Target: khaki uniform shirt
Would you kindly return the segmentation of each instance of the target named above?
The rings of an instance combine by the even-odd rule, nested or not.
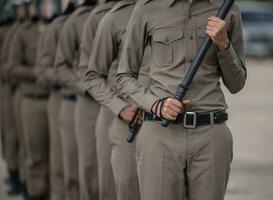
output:
[[[42,50],[40,63],[37,67],[37,74],[39,78],[39,82],[49,85],[57,84],[56,69],[52,66],[54,66],[55,57],[57,49],[57,45],[59,40],[59,36],[62,28],[69,15],[62,15],[57,18],[48,26],[45,37],[45,44]]]
[[[3,47],[6,42],[5,43],[7,36],[8,38],[8,34],[10,30],[15,25],[4,25],[0,27],[0,77],[1,79],[5,79],[6,75],[5,68],[6,61],[2,59],[5,57],[6,53],[6,49],[3,48]]]
[[[3,43],[1,49],[1,70],[4,76],[5,80],[7,80],[8,76],[8,68],[9,70],[8,63],[9,53],[11,45],[11,42],[17,30],[20,26],[21,23],[17,21],[10,27],[10,28],[7,32],[7,34],[5,35]]]
[[[22,93],[27,94],[38,94],[36,95],[48,93],[47,89],[37,84],[36,83],[36,78],[35,70],[37,51],[39,43],[39,39],[41,34],[45,29],[44,23],[38,22],[32,22],[28,21],[22,28],[17,31],[11,44],[11,48],[9,58],[10,65],[11,69],[10,68],[11,75],[20,80],[22,80],[21,87]]]
[[[89,63],[88,68],[85,75],[85,82],[88,91],[99,103],[109,107],[117,116],[123,108],[129,105],[129,102],[121,99],[117,94],[115,84],[115,78],[117,71],[121,52],[125,37],[126,27],[135,5],[136,1],[134,0],[122,0],[115,5],[105,16],[100,23],[97,30]]]
[[[81,55],[80,56],[80,61],[78,71],[79,76],[83,79],[85,73],[88,67],[88,63],[90,58],[91,52],[92,47],[95,36],[97,29],[99,23],[104,16],[116,3],[115,1],[109,1],[109,2],[101,4],[98,5],[91,13],[87,19],[84,26],[82,38],[82,42],[80,46]],[[85,86],[82,83],[83,87]]]
[[[217,0],[194,0],[191,5],[188,0],[141,0],[137,5],[127,27],[127,36],[123,53],[121,59],[117,79],[119,88],[122,93],[128,94],[149,112],[154,102],[162,97],[174,96],[178,85],[185,75],[193,59],[205,36],[205,31],[207,23],[207,18],[214,15],[215,17],[222,3]],[[238,7],[235,4],[226,19],[229,38],[231,42],[230,47],[223,51],[219,52],[214,44],[212,45],[191,84],[185,98],[191,100],[188,110],[199,112],[204,112],[220,110],[225,110],[227,107],[223,93],[220,87],[220,78],[222,78],[225,85],[232,93],[236,93],[243,88],[246,78],[246,69],[244,65],[244,60],[241,17]],[[137,78],[141,60],[143,56],[143,51],[148,44],[151,46],[151,57],[149,77],[154,80],[149,90],[146,94],[144,87],[137,83],[136,78]]]
[[[75,92],[82,93],[86,92],[78,85],[79,81],[79,78],[77,74],[77,69],[79,58],[79,50],[83,28],[85,22],[90,12],[93,8],[93,6],[81,6],[75,10],[67,20],[63,26],[60,36],[57,49],[57,53],[54,65],[57,71],[58,82],[63,86],[67,87]]]

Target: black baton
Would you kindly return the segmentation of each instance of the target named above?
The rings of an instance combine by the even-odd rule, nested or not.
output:
[[[128,143],[132,143],[134,140],[134,139],[138,133],[142,125],[142,123],[141,123],[139,118],[140,116],[139,117],[139,112],[141,112],[141,109],[137,108],[137,109],[131,121],[128,126],[129,127],[129,131],[127,141]]]
[[[193,79],[200,65],[207,53],[212,43],[212,42],[211,38],[207,35],[203,42],[195,57],[188,70],[184,78],[180,84],[179,84],[174,98],[177,100],[181,101],[184,97],[189,87],[189,86]],[[224,20],[232,6],[234,2],[234,0],[225,0],[222,5],[217,15],[217,17],[223,20]],[[164,119],[160,122],[162,126],[166,127],[169,125],[170,121]]]

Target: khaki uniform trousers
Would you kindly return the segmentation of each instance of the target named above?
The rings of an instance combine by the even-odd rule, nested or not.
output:
[[[98,167],[99,189],[99,199],[102,200],[115,200],[116,198],[115,186],[111,164],[111,146],[109,140],[109,129],[111,125],[114,118],[114,114],[107,108],[105,106],[101,106],[100,109],[96,124],[96,128],[95,132],[96,136],[96,145],[97,151]]]
[[[186,195],[187,200],[223,200],[225,193],[230,171],[230,165],[232,158],[232,136],[230,131],[225,123],[205,126],[200,126],[193,129],[186,129],[181,125],[170,124],[168,128],[164,128],[157,122],[152,122],[146,121],[137,137],[136,154],[141,195],[141,200],[184,200]]]
[[[34,197],[43,195],[48,194],[49,190],[49,138],[48,127],[47,112],[46,108],[47,104],[47,98],[38,99],[30,97],[23,96],[21,109],[23,126],[24,144],[26,148],[26,182],[27,190],[30,196]]]
[[[19,149],[19,169],[20,179],[21,183],[25,183],[26,181],[25,175],[26,171],[26,162],[25,164],[26,158],[26,147],[24,142],[23,129],[23,124],[22,119],[23,119],[21,111],[23,97],[21,92],[20,87],[18,87],[14,95],[13,100],[13,108],[15,119],[15,123],[16,131],[18,135]]]
[[[50,140],[50,199],[53,200],[64,200],[64,178],[63,161],[62,152],[61,137],[59,127],[59,118],[61,102],[62,97],[61,96],[58,91],[52,91],[50,95],[50,96],[47,107],[48,115],[49,126]]]
[[[6,94],[5,83],[3,83],[0,79],[0,124],[1,142],[1,148],[2,158],[5,159],[6,159],[5,152],[6,129],[5,114]]]
[[[126,141],[128,134],[128,124],[121,120],[117,117],[115,117],[109,131],[109,136],[112,147],[111,160],[113,171],[116,188],[117,198],[119,200],[140,200],[139,182],[138,182],[136,162],[135,155],[135,143],[129,143]]]
[[[18,170],[19,158],[18,137],[16,130],[15,124],[15,120],[13,108],[13,95],[11,87],[7,84],[4,84],[2,90],[3,88],[3,98],[1,103],[2,107],[3,114],[2,116],[3,126],[2,139],[3,156],[6,161],[7,165],[7,168],[12,171],[17,170]]]
[[[84,97],[85,96],[78,95],[78,96],[75,108],[75,125],[77,144],[78,148],[79,168],[80,195],[80,200],[87,200],[91,199],[98,200],[98,178],[97,155],[96,150],[95,127],[96,121],[98,114],[100,105],[93,99]]]
[[[4,134],[5,132],[4,117],[4,109],[5,95],[4,88],[4,84],[0,79],[0,126],[1,142],[1,148],[2,158],[5,159],[4,146],[4,136],[5,138]]]
[[[61,106],[59,119],[60,121],[60,128],[62,147],[63,156],[64,178],[64,182],[65,200],[79,200],[79,185],[78,162],[78,152],[75,134],[74,113],[76,101],[72,100],[68,100],[63,98],[61,101]]]

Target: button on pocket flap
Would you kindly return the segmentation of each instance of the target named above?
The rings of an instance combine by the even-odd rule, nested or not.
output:
[[[179,31],[165,31],[167,32],[163,32],[155,33],[153,36],[153,40],[156,42],[164,43],[164,44],[168,45],[174,42],[175,41],[183,38],[183,32]]]

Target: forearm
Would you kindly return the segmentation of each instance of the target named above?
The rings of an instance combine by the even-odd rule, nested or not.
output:
[[[86,95],[86,91],[87,92],[83,82],[79,79],[81,78],[77,78],[77,80],[75,80],[68,85],[68,87],[79,94],[84,95]]]
[[[116,94],[112,93],[112,96],[110,93],[109,96],[103,101],[103,105],[104,105],[110,109],[111,109],[113,113],[117,116],[119,116],[119,115],[124,108],[130,105],[131,104],[127,101],[126,101],[119,97],[117,93]]]
[[[247,72],[242,60],[237,56],[232,44],[230,44],[229,48],[220,52],[218,52],[218,59],[220,66],[222,74],[223,81],[226,86],[231,93],[236,93],[238,92],[244,87],[246,79]]]
[[[56,81],[61,85],[67,87],[72,84],[72,82],[77,80],[77,77],[75,73],[73,72],[72,67],[71,65],[71,67],[66,64],[62,63],[64,64],[57,65],[56,70],[55,68],[56,76],[57,80]]]
[[[113,110],[115,114],[118,114],[124,107],[128,105],[128,104],[117,97],[116,94],[117,94],[114,85],[108,82],[107,81],[105,75],[104,77],[94,71],[88,71],[88,73],[86,73],[85,80],[85,85],[87,90],[92,97],[101,104],[106,106]]]
[[[11,76],[17,79],[20,79],[24,81],[35,81],[36,79],[36,74],[34,70],[34,68],[29,66],[16,64],[16,67],[13,67],[10,72]]]
[[[146,111],[151,111],[151,108],[155,101],[156,102],[158,99],[158,97],[157,97],[151,93],[147,92],[147,89],[137,82],[137,79],[133,76],[129,74],[118,74],[117,81],[118,88],[120,95],[124,96],[128,96]]]

